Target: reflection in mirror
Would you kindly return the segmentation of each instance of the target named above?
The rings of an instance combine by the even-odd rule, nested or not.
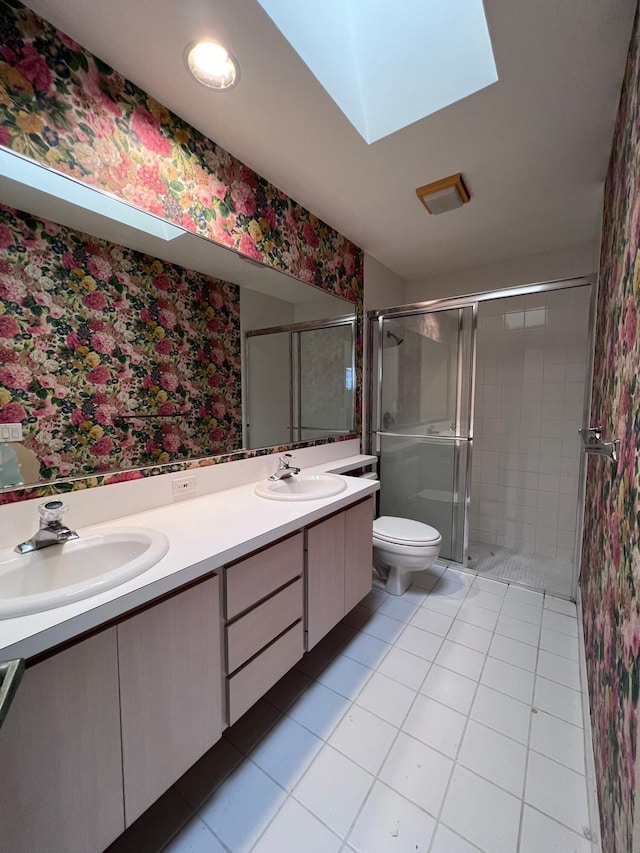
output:
[[[264,437],[250,440],[243,411],[241,332],[261,326],[303,323],[341,317],[353,307],[347,302],[180,229],[148,228],[149,214],[131,224],[131,206],[107,196],[112,211],[106,215],[70,200],[59,189],[36,189],[16,179],[17,170],[0,166],[0,423],[22,423],[24,443],[16,445],[1,442],[0,489],[229,453],[290,441],[265,428]],[[254,408],[251,428],[269,424],[269,412]],[[260,365],[273,377],[280,365]],[[128,223],[120,222],[119,209],[126,208]],[[8,450],[20,448],[17,466]],[[105,198],[104,194],[81,185],[83,191]],[[76,186],[73,180],[53,173],[55,178]],[[316,399],[333,391],[319,387]],[[341,424],[353,425],[353,410]],[[28,163],[50,177],[50,170]],[[289,399],[288,369],[284,391]],[[299,441],[310,436],[298,429]]]
[[[338,320],[313,321],[302,324],[247,331],[245,340],[247,401],[246,410],[246,431],[248,447],[254,448],[281,443],[294,443],[352,432],[354,425],[354,364],[355,318],[351,316]]]
[[[295,440],[301,441],[353,431],[354,425],[354,356],[355,320],[351,318],[342,324],[301,330],[298,337],[299,363],[298,397],[299,401],[297,422],[299,430]]]

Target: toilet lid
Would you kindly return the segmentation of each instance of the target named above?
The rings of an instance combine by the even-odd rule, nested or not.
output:
[[[373,532],[375,537],[383,541],[400,544],[430,543],[441,539],[440,533],[432,526],[410,519],[386,516],[382,516],[373,522]]]

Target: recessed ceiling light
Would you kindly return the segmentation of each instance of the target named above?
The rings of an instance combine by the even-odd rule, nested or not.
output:
[[[239,66],[237,62],[224,47],[217,43],[210,41],[201,41],[187,46],[185,53],[185,58],[188,69],[198,82],[210,88],[221,91],[230,89],[236,86],[240,77]]]

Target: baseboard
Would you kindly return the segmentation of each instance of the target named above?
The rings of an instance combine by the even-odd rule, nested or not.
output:
[[[576,599],[578,620],[579,658],[582,706],[584,741],[585,768],[589,821],[591,836],[592,853],[602,853],[600,814],[597,789],[590,710],[590,695],[586,664],[586,654],[583,625],[581,591],[578,586]]]

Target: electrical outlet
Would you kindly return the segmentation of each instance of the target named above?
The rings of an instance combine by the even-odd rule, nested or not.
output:
[[[190,476],[185,478],[175,479],[172,482],[172,494],[174,499],[179,499],[185,497],[193,497],[196,493],[196,476]]]

